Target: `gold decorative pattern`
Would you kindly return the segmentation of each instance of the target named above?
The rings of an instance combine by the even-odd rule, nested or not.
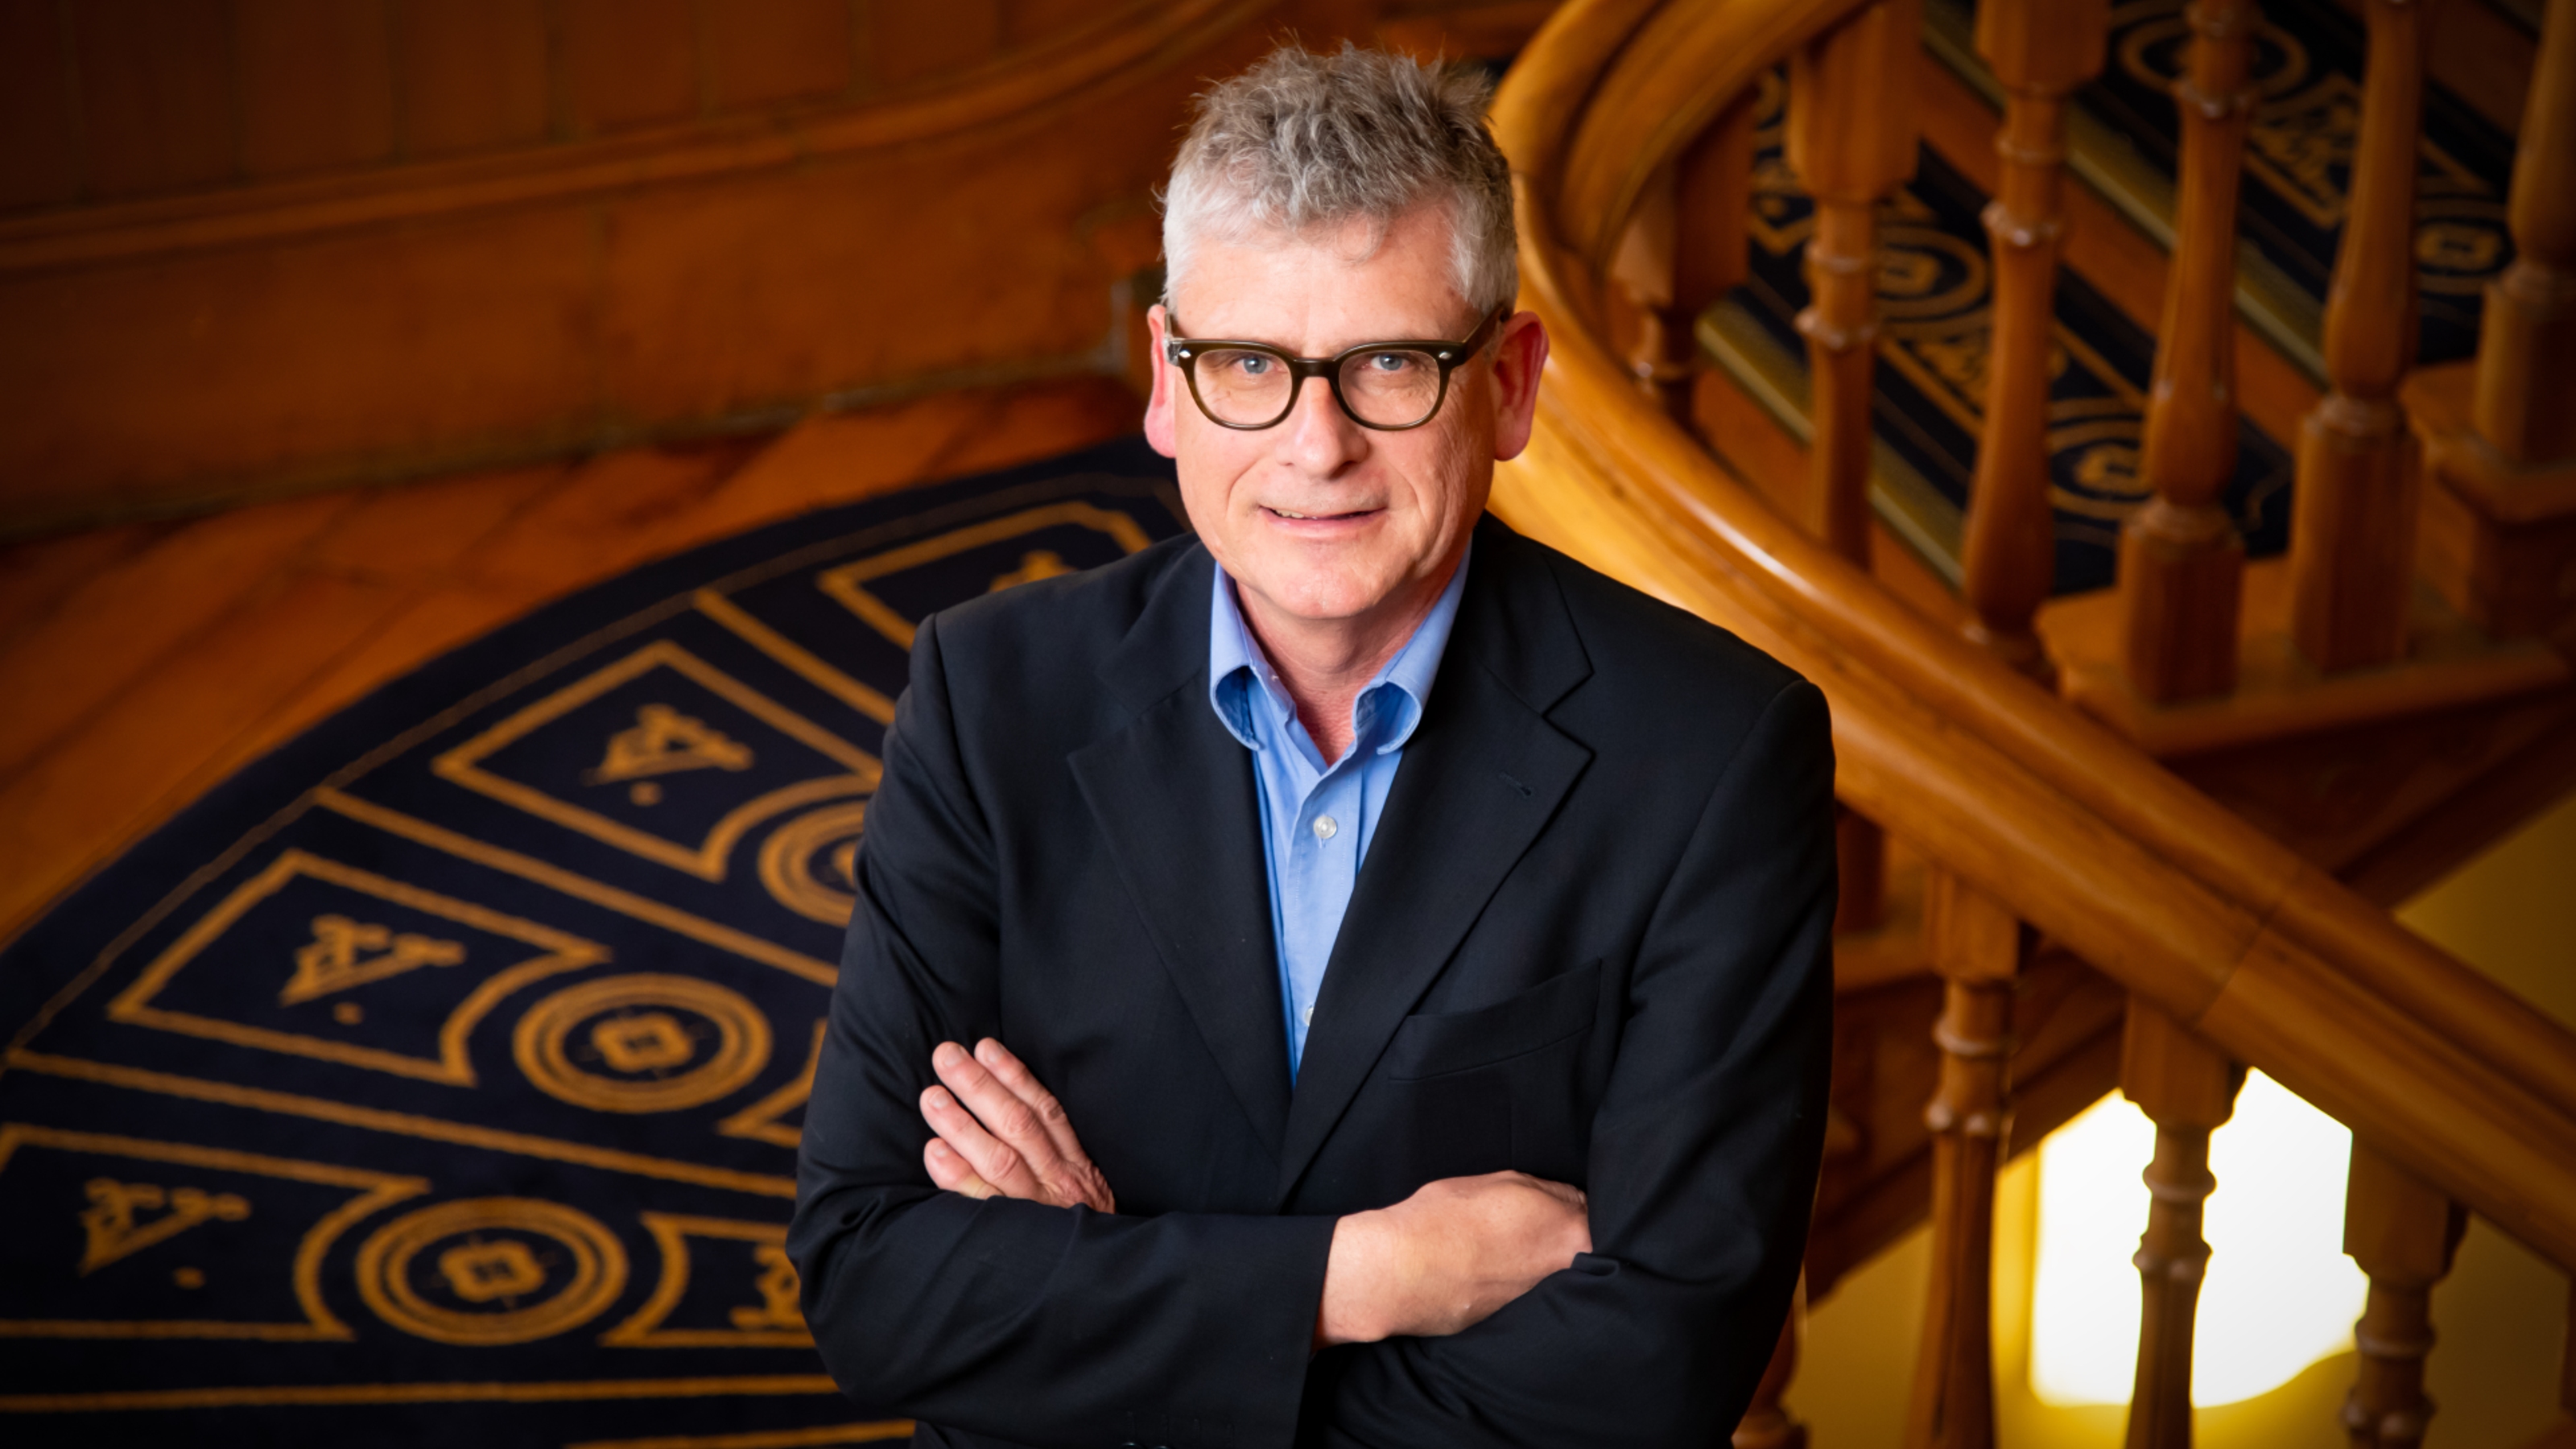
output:
[[[629,1271],[624,1249],[613,1234],[588,1215],[562,1204],[527,1198],[489,1197],[452,1201],[418,1209],[378,1229],[360,1248],[355,1265],[360,1296],[377,1316],[396,1329],[433,1341],[464,1346],[499,1346],[550,1337],[586,1323],[608,1307],[623,1290]],[[411,1268],[417,1256],[447,1243],[434,1262],[456,1296],[472,1303],[500,1303],[494,1311],[461,1310],[427,1300],[412,1282]],[[528,1236],[553,1244],[569,1261],[569,1271],[559,1274],[526,1245]],[[517,1300],[553,1289],[524,1307]]]
[[[778,828],[764,842],[758,858],[759,877],[774,899],[801,915],[829,926],[847,926],[855,906],[855,862],[867,808],[866,801],[846,801],[824,806]],[[817,876],[816,858],[827,854],[827,862],[838,884]]]
[[[154,1183],[129,1183],[103,1177],[92,1179],[83,1186],[90,1203],[78,1216],[86,1239],[78,1271],[81,1276],[159,1244],[209,1220],[239,1221],[249,1217],[250,1204],[236,1193],[210,1193],[190,1185],[169,1189]],[[142,1220],[141,1211],[167,1208],[160,1218]]]
[[[777,1120],[809,1102],[828,1020],[817,1019],[813,1025],[810,1052],[798,1076],[749,1106],[718,1123],[717,1131],[722,1135],[757,1140],[793,1150],[800,1145],[802,1131]]]
[[[467,1044],[474,1029],[502,1000],[533,981],[610,960],[609,948],[555,929],[290,848],[262,872],[236,889],[157,957],[106,1009],[111,1020],[455,1086],[475,1085]],[[197,959],[249,910],[299,877],[306,877],[536,947],[542,954],[493,973],[468,992],[440,1026],[436,1057],[417,1056],[313,1035],[225,1020],[152,1004],[173,978]],[[301,952],[279,1000],[288,1004],[360,984],[362,980],[329,978]],[[410,968],[378,962],[348,968],[350,974],[376,981]]]
[[[8,1056],[8,1068],[323,1122],[396,1135],[603,1169],[652,1179],[686,1183],[790,1200],[795,1196],[795,1180],[785,1176],[747,1172],[426,1116],[363,1106],[304,1095],[19,1049]]]
[[[1075,500],[1042,506],[946,533],[860,561],[828,569],[817,576],[817,586],[889,640],[908,651],[913,643],[916,625],[866,589],[865,583],[959,553],[1051,527],[1068,525],[1089,528],[1112,538],[1126,553],[1140,552],[1152,542],[1129,515]],[[1005,575],[1012,583],[1025,581]]]
[[[295,953],[296,971],[278,995],[279,1005],[292,1005],[402,974],[421,966],[451,966],[463,963],[466,954],[462,944],[411,933],[396,934],[382,924],[359,922],[337,914],[324,914],[311,920],[313,941]]]
[[[506,848],[485,843],[413,816],[327,788],[316,792],[316,803],[343,816],[471,862],[515,876],[828,987],[837,980],[837,969],[824,962],[764,939]]]
[[[793,1264],[785,1255],[785,1225],[649,1212],[641,1218],[661,1252],[661,1275],[652,1294],[637,1312],[600,1337],[603,1346],[651,1348],[722,1347],[802,1347],[813,1343],[798,1306],[798,1283]],[[745,1283],[745,1302],[731,1309],[731,1328],[669,1328],[662,1326],[687,1293],[692,1273],[689,1239],[694,1237],[753,1244],[760,1271]]]
[[[301,1236],[289,1270],[293,1293],[305,1321],[294,1323],[206,1320],[0,1319],[0,1338],[155,1339],[179,1338],[284,1341],[333,1341],[353,1339],[353,1331],[328,1308],[321,1289],[321,1267],[332,1245],[354,1224],[384,1208],[429,1191],[428,1180],[229,1149],[14,1123],[0,1124],[0,1187],[6,1187],[6,1170],[26,1150],[44,1150],[209,1171],[236,1173],[353,1190],[354,1196],[317,1219]],[[236,1194],[203,1194],[207,1211],[190,1222],[173,1213],[133,1233],[131,1210],[151,1204],[120,1179],[94,1178],[85,1188],[92,1200],[81,1221],[91,1247],[82,1274],[143,1251],[211,1218],[238,1220],[251,1210]],[[129,1236],[101,1257],[98,1232],[121,1213]],[[97,1188],[102,1181],[129,1194],[119,1208],[105,1209]],[[241,1206],[238,1217],[221,1205],[226,1196]],[[176,1191],[164,1197],[176,1209]],[[180,1227],[161,1230],[174,1220]]]
[[[880,773],[879,761],[668,640],[657,641],[532,704],[431,760],[431,769],[441,777],[606,844],[709,881],[725,880],[730,851],[746,832],[772,816],[827,797],[873,792]],[[669,669],[845,769],[847,774],[806,780],[761,794],[731,809],[694,845],[667,839],[483,768],[483,762],[501,749],[595,699],[657,669]],[[649,750],[657,740],[666,747],[676,734],[715,735],[701,721],[689,720],[690,730],[639,724],[629,751]],[[736,759],[746,768],[751,758],[736,741],[724,740],[726,748],[696,757],[713,760]],[[664,707],[672,721],[684,718]]]
[[[694,977],[657,973],[639,973],[588,981],[552,994],[522,1014],[514,1034],[514,1057],[531,1083],[560,1100],[592,1110],[619,1113],[650,1113],[683,1109],[719,1099],[747,1084],[767,1065],[772,1045],[768,1021],[748,999],[721,985]],[[708,1023],[717,1037],[710,1047],[672,1013],[685,1012]],[[585,1070],[574,1062],[576,1035],[589,1055],[620,1076]]]

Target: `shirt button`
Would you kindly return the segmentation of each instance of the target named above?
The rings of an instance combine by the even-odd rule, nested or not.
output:
[[[1312,826],[1313,832],[1319,840],[1330,840],[1338,833],[1338,824],[1330,815],[1318,816]]]
[[[1310,1027],[1315,1008],[1310,1005],[1302,1010],[1301,1021]]]

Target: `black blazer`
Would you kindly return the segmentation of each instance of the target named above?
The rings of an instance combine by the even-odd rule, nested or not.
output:
[[[922,1445],[1709,1445],[1726,1440],[1770,1354],[1798,1269],[1821,1146],[1830,1047],[1831,749],[1822,694],[1736,638],[1486,520],[1427,711],[1407,746],[1335,946],[1292,1092],[1251,762],[1207,702],[1210,555],[1184,536],[1097,571],[1019,586],[923,621],[868,820],[855,915],[804,1127],[792,1250],[821,1356],[846,1391],[870,1408],[920,1416]],[[1595,1251],[1463,1334],[1308,1352],[1335,1216],[1397,1202],[1428,1180],[1508,1168],[1585,1187]],[[1057,1094],[1119,1200],[1116,1215],[935,1192],[921,1164],[932,1046],[997,1035]]]

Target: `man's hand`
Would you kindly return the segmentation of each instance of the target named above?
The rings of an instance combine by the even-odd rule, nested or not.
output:
[[[1479,1322],[1591,1248],[1584,1193],[1570,1186],[1511,1171],[1433,1181],[1392,1207],[1342,1217],[1335,1226],[1315,1335],[1316,1347],[1405,1335],[1442,1337]],[[934,1049],[931,1066],[944,1085],[925,1089],[920,1110],[936,1135],[924,1148],[925,1167],[938,1187],[980,1199],[994,1195],[1114,1213],[1115,1200],[1104,1177],[1085,1155],[1064,1108],[1011,1052],[988,1037],[971,1054],[952,1041]]]
[[[1115,1213],[1115,1199],[1101,1172],[1087,1159],[1064,1109],[1018,1058],[994,1039],[985,1038],[971,1055],[955,1042],[943,1042],[933,1051],[932,1067],[944,1086],[929,1087],[921,1097],[921,1112],[936,1135],[924,1148],[925,1167],[936,1186],[978,1199],[998,1195],[1062,1206],[1083,1205],[1102,1213]]]
[[[1508,1170],[1475,1177],[1436,1180],[1389,1208],[1343,1217],[1335,1226],[1314,1345],[1374,1341],[1396,1335],[1437,1336],[1456,1333],[1482,1320],[1591,1249],[1585,1195],[1572,1187]]]

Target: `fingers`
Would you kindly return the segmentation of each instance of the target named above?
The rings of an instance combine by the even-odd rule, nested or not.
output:
[[[1033,1199],[1044,1197],[1038,1180],[1019,1153],[987,1131],[982,1123],[943,1086],[926,1088],[921,1099],[922,1115],[940,1140],[971,1173],[1006,1196]]]
[[[1058,1100],[1042,1086],[1024,1064],[999,1041],[989,1037],[976,1044],[974,1060],[1033,1111],[1058,1156],[1069,1163],[1087,1163],[1070,1120]]]
[[[944,1085],[927,1089],[920,1101],[925,1120],[974,1173],[1004,1195],[1065,1206],[1081,1203],[1103,1212],[1116,1211],[1106,1181],[1082,1152],[1066,1112],[1020,1061],[989,1037],[972,1056],[954,1042],[943,1043],[933,1052],[932,1067]]]
[[[974,1172],[961,1155],[943,1139],[934,1137],[924,1148],[925,1166],[936,1187],[976,1199],[988,1198],[996,1194],[996,1189]]]

